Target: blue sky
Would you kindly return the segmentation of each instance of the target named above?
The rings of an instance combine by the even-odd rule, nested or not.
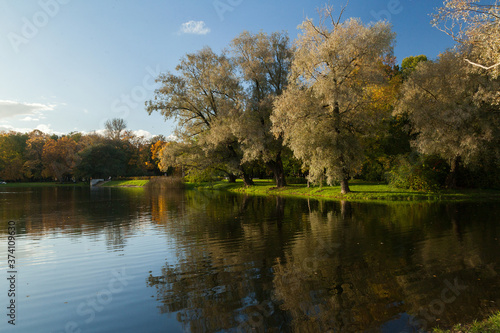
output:
[[[0,0],[0,130],[16,130],[24,132],[37,128],[47,132],[61,134],[76,131],[86,132],[102,129],[105,121],[115,117],[126,119],[129,129],[145,135],[171,135],[175,125],[172,121],[166,121],[158,114],[148,115],[144,108],[144,102],[153,97],[155,87],[154,78],[161,72],[172,71],[184,54],[209,46],[216,51],[222,50],[235,37],[244,30],[255,32],[287,31],[293,40],[298,34],[297,26],[307,17],[317,20],[317,9],[324,6],[325,1],[273,0],[145,0]],[[392,23],[397,36],[395,51],[398,63],[406,56],[424,54],[433,59],[444,50],[453,46],[452,39],[430,25],[430,14],[443,3],[439,0],[351,0],[343,17],[359,17],[365,23],[385,19]],[[330,4],[339,9],[346,1],[331,0]]]

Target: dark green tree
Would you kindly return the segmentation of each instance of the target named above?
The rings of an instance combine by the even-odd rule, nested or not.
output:
[[[127,169],[127,158],[126,154],[121,147],[108,141],[107,143],[98,143],[95,145],[87,147],[80,152],[81,161],[77,167],[77,174],[79,177],[90,178],[106,178],[110,176],[114,177],[119,176],[125,176]]]

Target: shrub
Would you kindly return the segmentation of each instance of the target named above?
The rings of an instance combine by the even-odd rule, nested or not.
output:
[[[286,177],[286,180],[287,184],[307,184],[307,179],[304,177]]]
[[[368,161],[363,164],[360,176],[361,179],[369,181],[381,181],[384,179],[384,175],[386,171],[383,166],[382,164],[375,160],[371,160],[369,161]]]
[[[184,178],[187,182],[194,183],[199,183],[212,182],[216,181],[220,179],[220,177],[218,177],[213,169],[207,168],[209,169],[200,170],[192,169],[187,172]]]
[[[149,183],[148,181],[147,187],[157,189],[180,189],[184,188],[184,183],[182,178],[180,177],[168,176],[159,176],[155,177],[151,177]]]
[[[395,187],[421,191],[436,191],[444,186],[449,170],[448,164],[441,158],[435,155],[420,156],[420,157],[413,161],[406,155],[401,157],[397,160],[396,164],[391,170],[388,175],[389,184]]]

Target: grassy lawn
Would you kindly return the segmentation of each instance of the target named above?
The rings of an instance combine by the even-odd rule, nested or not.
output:
[[[437,328],[432,332],[437,333],[489,333],[500,332],[500,312],[498,312],[485,320],[480,322],[475,322],[470,325],[463,325],[459,324],[454,326],[451,330],[445,330]]]
[[[81,182],[77,183],[74,183],[70,182],[66,183],[50,182],[30,182],[28,183],[14,183],[0,184],[0,188],[9,188],[13,187],[18,188],[24,187],[22,188],[35,187],[88,187],[89,185],[90,184]]]
[[[149,181],[150,180],[112,180],[100,186],[105,187],[142,187],[146,185]]]
[[[244,193],[259,195],[276,195],[285,196],[308,197],[322,199],[361,201],[371,200],[382,201],[405,201],[426,200],[430,201],[484,200],[493,199],[500,200],[500,191],[494,190],[482,190],[478,189],[458,190],[445,190],[437,192],[421,192],[409,190],[393,188],[385,184],[373,183],[361,181],[354,181],[350,182],[351,193],[344,195],[340,194],[340,186],[316,186],[308,188],[303,184],[297,185],[293,184],[289,185],[284,188],[276,188],[271,180],[254,180],[255,185],[247,187],[240,180],[235,183],[220,182],[197,184],[188,184],[188,187],[201,189],[226,190],[231,192]]]

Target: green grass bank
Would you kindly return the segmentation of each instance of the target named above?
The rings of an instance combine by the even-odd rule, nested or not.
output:
[[[483,321],[475,322],[471,324],[467,325],[457,324],[451,330],[445,329],[436,328],[432,331],[435,333],[496,333],[500,332],[500,312],[496,313]]]
[[[113,180],[100,185],[102,187],[142,187],[146,186],[149,182],[149,180]]]
[[[238,193],[243,193],[257,195],[271,195],[297,197],[305,197],[319,199],[338,200],[361,201],[455,201],[480,200],[500,200],[500,191],[496,190],[469,189],[457,190],[444,190],[437,192],[422,192],[395,188],[385,184],[356,181],[350,182],[350,188],[352,192],[344,195],[340,193],[340,186],[320,186],[308,187],[303,184],[292,184],[282,188],[276,188],[273,182],[269,180],[255,180],[255,185],[246,187],[240,180],[235,183],[230,183],[223,181],[219,182],[195,184],[191,183],[186,184],[188,188],[194,188],[202,190],[223,190]]]

